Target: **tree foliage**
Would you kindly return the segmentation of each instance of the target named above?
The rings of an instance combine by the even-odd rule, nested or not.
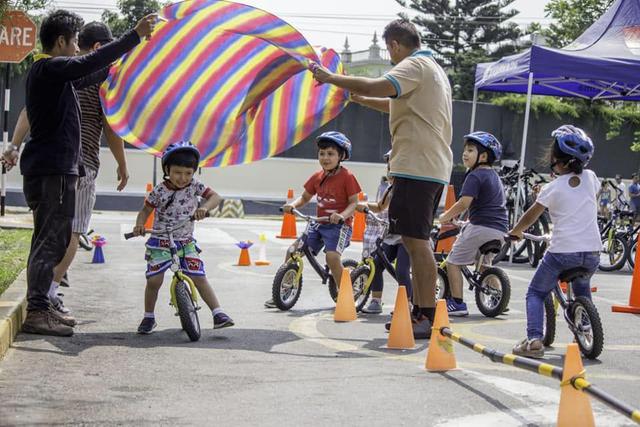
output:
[[[107,10],[102,13],[102,21],[108,25],[115,37],[119,37],[128,30],[134,27],[139,20],[148,14],[159,11],[161,4],[155,0],[118,0],[119,13]]]
[[[396,0],[399,4],[419,13],[411,20],[422,32],[422,41],[439,58],[450,77],[456,98],[469,100],[472,96],[475,66],[478,62],[486,62],[515,52],[523,46],[520,40],[531,30],[523,31],[516,23],[508,21],[519,13],[514,9],[506,9],[514,0],[435,0],[431,1],[417,0]]]
[[[613,4],[614,0],[551,0],[545,7],[545,15],[555,21],[543,32],[550,46],[560,48],[567,46],[579,36],[592,24]]]

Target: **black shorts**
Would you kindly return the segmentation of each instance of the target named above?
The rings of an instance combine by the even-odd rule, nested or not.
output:
[[[434,218],[442,193],[444,185],[436,182],[413,179],[394,177],[393,186],[393,192],[389,207],[390,233],[423,240],[429,240]]]

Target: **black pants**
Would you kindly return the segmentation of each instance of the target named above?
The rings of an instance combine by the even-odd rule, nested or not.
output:
[[[50,175],[46,176],[24,176],[23,190],[28,207],[33,211],[34,227],[27,267],[27,286],[28,310],[43,310],[49,307],[48,293],[53,277],[53,269],[63,258],[70,242],[72,223],[75,206],[75,195],[77,176],[65,175]]]
[[[394,245],[389,245],[383,242],[383,249],[388,260],[393,263],[393,261],[397,259],[396,266],[397,283],[406,287],[407,293],[410,299],[412,296],[412,285],[410,271],[410,259],[408,254],[402,243]],[[371,285],[371,292],[382,292],[384,284],[383,278],[384,268],[382,261],[378,259],[375,266],[376,270]]]

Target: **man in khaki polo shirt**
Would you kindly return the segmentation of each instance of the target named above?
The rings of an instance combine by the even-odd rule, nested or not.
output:
[[[413,275],[414,331],[415,338],[429,338],[435,310],[435,289],[437,269],[433,253],[429,244],[430,232],[435,211],[444,187],[449,181],[452,168],[452,153],[450,148],[452,132],[452,110],[451,89],[447,76],[433,58],[430,51],[420,49],[420,34],[412,23],[402,18],[388,24],[382,34],[395,67],[382,77],[376,78],[345,76],[331,73],[321,66],[313,65],[311,69],[316,80],[338,86],[352,92],[352,100],[370,108],[389,113],[389,121],[392,139],[392,150],[390,160],[390,170],[393,177],[393,194],[389,208],[390,232],[402,235],[403,242],[410,256]]]

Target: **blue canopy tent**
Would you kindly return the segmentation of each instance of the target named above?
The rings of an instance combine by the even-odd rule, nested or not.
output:
[[[541,95],[582,98],[592,100],[617,100],[640,101],[640,0],[617,0],[603,15],[569,46],[559,49],[536,45],[524,52],[502,58],[495,62],[478,64],[476,69],[471,124],[471,131],[474,130],[478,90],[527,94],[520,162],[520,173],[523,172],[531,101],[531,95]],[[516,206],[516,218],[518,213]]]

